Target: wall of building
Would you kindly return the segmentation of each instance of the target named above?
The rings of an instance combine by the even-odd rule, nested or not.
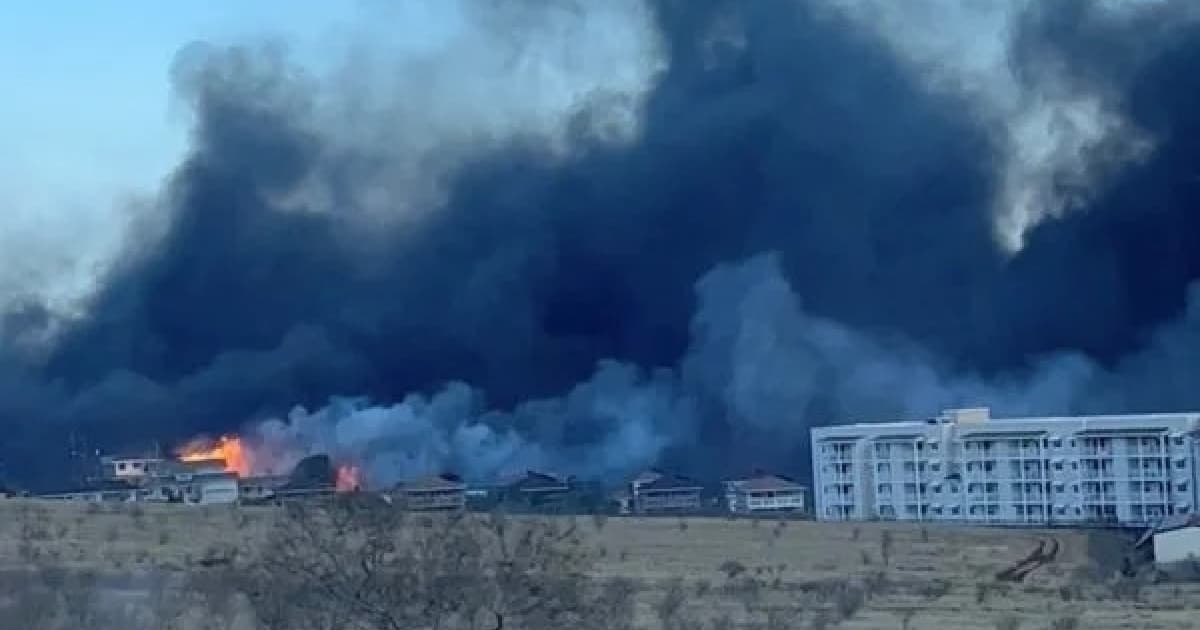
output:
[[[1180,529],[1154,534],[1153,542],[1155,562],[1161,564],[1184,561],[1193,558],[1200,559],[1200,527],[1185,527]]]
[[[1196,506],[1197,431],[1200,414],[1168,414],[1050,418],[987,419],[978,409],[966,415],[948,414],[934,420],[821,427],[813,430],[814,500],[818,519],[845,520],[875,518],[905,520],[937,520],[1020,524],[1091,523],[1150,525],[1169,514],[1190,513]]]
[[[207,479],[198,483],[199,491],[199,502],[203,504],[224,504],[237,502],[239,495],[237,479],[233,477],[218,477],[211,479]]]

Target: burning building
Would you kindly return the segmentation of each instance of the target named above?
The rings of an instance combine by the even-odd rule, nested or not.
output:
[[[289,475],[276,474],[273,467],[278,461],[257,451],[238,435],[226,435],[215,439],[197,438],[189,441],[175,451],[175,457],[142,454],[104,456],[100,458],[100,477],[75,488],[44,494],[45,499],[104,501],[143,501],[190,504],[212,504],[275,501],[279,497],[363,490],[364,480],[360,467],[350,464],[334,466],[327,455],[307,456],[293,465]]]

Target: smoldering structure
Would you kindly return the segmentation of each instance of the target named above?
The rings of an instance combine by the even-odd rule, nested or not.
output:
[[[1195,409],[1196,304],[1189,289],[1200,270],[1197,161],[1200,22],[1187,1],[1010,3],[1003,11],[928,0],[920,7],[952,26],[943,40],[905,36],[904,16],[873,0],[744,3],[725,0],[589,3],[565,0],[545,5],[452,3],[461,29],[442,48],[415,53],[365,46],[342,70],[305,71],[278,49],[189,47],[174,68],[179,93],[194,109],[193,145],[152,210],[77,314],[64,315],[32,299],[7,303],[0,360],[0,449],[11,474],[31,484],[58,474],[67,435],[84,435],[98,447],[236,431],[287,459],[320,451],[359,462],[369,478],[386,481],[449,467],[478,478],[533,467],[610,478],[658,462],[701,477],[717,477],[755,464],[804,475],[810,425],[920,414],[959,404],[987,404],[1000,414]]]

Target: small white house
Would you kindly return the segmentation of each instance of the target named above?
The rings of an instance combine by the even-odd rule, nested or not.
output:
[[[806,510],[807,504],[806,498],[807,488],[785,477],[778,475],[760,473],[750,478],[731,480],[725,482],[726,505],[731,513],[755,513],[780,511],[785,512],[802,512]]]
[[[1153,532],[1153,547],[1155,563],[1160,565],[1192,560],[1200,560],[1200,515],[1192,514],[1168,516]]]
[[[155,457],[137,457],[105,456],[100,459],[104,479],[125,481],[137,483],[151,476],[163,462],[163,458]]]

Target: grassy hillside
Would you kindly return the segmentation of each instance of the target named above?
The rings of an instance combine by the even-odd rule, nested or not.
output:
[[[1118,568],[1130,541],[1115,534],[880,523],[847,524],[710,518],[579,518],[576,525],[597,559],[590,571],[599,576],[627,578],[637,589],[638,625],[652,625],[664,614],[664,599],[679,598],[681,615],[696,625],[727,616],[736,626],[754,620],[742,613],[751,606],[783,606],[806,610],[780,627],[902,628],[938,630],[997,629],[1195,628],[1200,617],[1200,588],[1189,584],[1152,584],[1145,578],[1120,578]],[[202,570],[215,558],[249,558],[261,549],[279,512],[272,508],[157,506],[93,506],[0,500],[0,571],[16,574],[31,566],[51,564],[94,571],[112,581],[141,576],[177,576]],[[1020,579],[1002,575],[1039,549],[1043,552]],[[742,578],[753,578],[754,592],[747,592]],[[828,608],[829,619],[816,614]]]

